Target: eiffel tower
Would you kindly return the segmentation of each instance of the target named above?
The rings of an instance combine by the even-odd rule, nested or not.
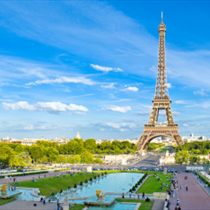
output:
[[[165,54],[165,38],[166,28],[163,22],[163,14],[161,11],[161,23],[158,30],[159,34],[159,48],[158,63],[157,80],[156,85],[155,98],[152,100],[153,104],[149,119],[147,124],[144,125],[144,130],[138,142],[137,143],[137,147],[140,152],[147,149],[148,146],[151,141],[155,138],[161,136],[169,137],[177,143],[177,145],[183,145],[183,141],[178,131],[178,124],[175,124],[171,110],[170,106],[171,102],[170,98],[169,100],[167,81],[166,63]],[[157,124],[158,116],[159,114],[159,110],[165,110],[166,115],[167,123],[163,123]]]

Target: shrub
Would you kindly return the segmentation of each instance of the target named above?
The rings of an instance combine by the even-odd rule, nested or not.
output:
[[[90,181],[92,181],[92,177],[91,176]]]
[[[77,186],[78,185],[74,184],[74,188],[77,188]]]
[[[151,201],[150,200],[148,197],[144,200],[147,202]]]
[[[98,177],[100,177],[100,174],[98,174]]]
[[[80,183],[81,187],[83,184],[82,180]]]
[[[106,170],[105,173],[106,174],[107,174]]]
[[[88,180],[86,178],[85,183],[88,183]]]
[[[135,186],[133,186],[132,191],[135,191]]]
[[[64,191],[61,189],[60,192],[61,193]]]

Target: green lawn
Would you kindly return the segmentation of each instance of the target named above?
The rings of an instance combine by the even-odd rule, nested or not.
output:
[[[116,199],[116,201],[121,202],[130,202],[137,203],[141,203],[141,204],[138,210],[151,210],[154,203],[154,201],[150,200],[151,201],[147,202],[143,200],[134,200],[120,199]]]
[[[2,199],[4,200],[0,200],[0,206],[11,202],[17,200],[15,199]]]
[[[172,146],[167,146],[165,147],[160,149],[159,152],[167,152],[165,151],[170,150],[174,147]]]
[[[86,207],[84,206],[86,205],[78,204],[75,205],[68,209],[71,210],[81,210]]]
[[[32,182],[32,180],[30,180],[19,182],[18,187],[22,187],[39,188],[40,190],[40,194],[45,196],[48,197],[53,193],[55,193],[60,192],[61,188],[62,190],[66,190],[69,187],[73,187],[75,183],[76,184],[79,185],[82,180],[83,183],[86,179],[90,180],[89,179],[94,176],[91,174],[82,173],[85,175],[76,174],[76,176],[74,177],[70,177],[70,174],[66,174],[64,178],[62,175],[62,178],[52,177],[51,176],[52,180],[50,180],[50,177],[44,178],[43,177],[44,181],[37,179],[36,178],[36,182]]]
[[[147,179],[140,188],[137,192],[138,193],[143,193],[141,192],[152,194],[154,192],[164,192],[169,189],[171,183],[169,180],[168,182],[166,177],[168,176],[168,179],[171,179],[171,174],[165,174],[167,175],[162,174],[158,174],[157,172],[158,177],[163,180],[157,181],[156,177],[152,176],[152,175],[147,178]],[[161,188],[161,183],[164,183],[164,185],[168,184],[168,187],[164,187],[162,191]],[[151,177],[151,182],[150,180]]]

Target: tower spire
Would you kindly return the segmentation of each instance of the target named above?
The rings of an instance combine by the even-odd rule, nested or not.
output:
[[[155,98],[158,99],[168,98],[168,94],[167,79],[166,65],[165,52],[165,38],[166,28],[164,24],[163,23],[163,12],[161,12],[161,24],[160,24],[158,29],[159,35],[159,46],[158,63],[157,80],[156,85]]]

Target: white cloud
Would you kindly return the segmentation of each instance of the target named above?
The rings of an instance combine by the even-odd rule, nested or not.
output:
[[[53,130],[57,129],[57,126],[52,126],[38,125],[29,125],[25,126],[21,129],[26,131],[39,130]]]
[[[121,72],[124,71],[120,68],[115,68],[102,66],[91,64],[89,65],[96,70],[100,71],[109,72],[110,71]]]
[[[183,124],[184,127],[188,127],[190,125],[186,124]]]
[[[177,116],[181,115],[181,113],[176,111],[173,112],[172,110],[172,114],[175,116]]]
[[[34,130],[34,126],[33,125],[29,125],[27,126],[26,126],[22,129],[25,130]]]
[[[167,83],[167,87],[170,88],[172,88],[172,85],[169,83]]]
[[[200,107],[205,108],[207,108],[205,109],[210,108],[210,101],[207,101],[202,103],[196,104],[188,105],[188,107]]]
[[[117,112],[126,113],[128,111],[132,110],[130,106],[122,107],[114,106],[110,106],[112,107],[102,108],[105,110],[113,111]]]
[[[108,122],[101,125],[103,126],[112,128],[122,131],[126,131],[129,127],[129,129],[136,128],[136,124],[134,123],[118,123],[112,122]]]
[[[189,103],[183,100],[178,100],[174,102],[176,103],[174,104],[187,104]]]
[[[130,91],[137,92],[138,90],[138,88],[136,87],[128,87],[122,90],[126,91]]]
[[[21,102],[13,103],[9,103],[3,102],[2,104],[4,109],[7,110],[22,110],[35,111],[36,109],[34,105],[30,105],[28,102],[24,101],[19,101]]]
[[[27,102],[25,101],[21,101],[19,102],[13,103],[9,103],[3,102],[2,104],[4,109],[7,110],[20,110],[35,111],[39,111],[56,112],[61,112],[72,111],[87,112],[88,110],[87,108],[81,105],[71,104],[67,105],[60,102],[39,102],[33,105],[31,105]]]
[[[61,78],[54,79],[50,79],[38,80],[34,82],[27,83],[26,85],[35,85],[46,84],[63,83],[79,83],[89,85],[91,85],[98,84],[90,79],[88,79],[84,77],[59,77]]]
[[[148,115],[149,117],[150,113],[149,111],[141,111],[137,112],[134,114],[143,116]]]
[[[199,91],[200,90],[192,92],[196,95],[199,95],[203,97],[204,96],[210,96],[208,94],[204,92],[206,90],[202,89]]]
[[[114,85],[117,83],[111,83],[107,85],[101,85],[101,87],[107,89],[112,89],[116,87]]]

